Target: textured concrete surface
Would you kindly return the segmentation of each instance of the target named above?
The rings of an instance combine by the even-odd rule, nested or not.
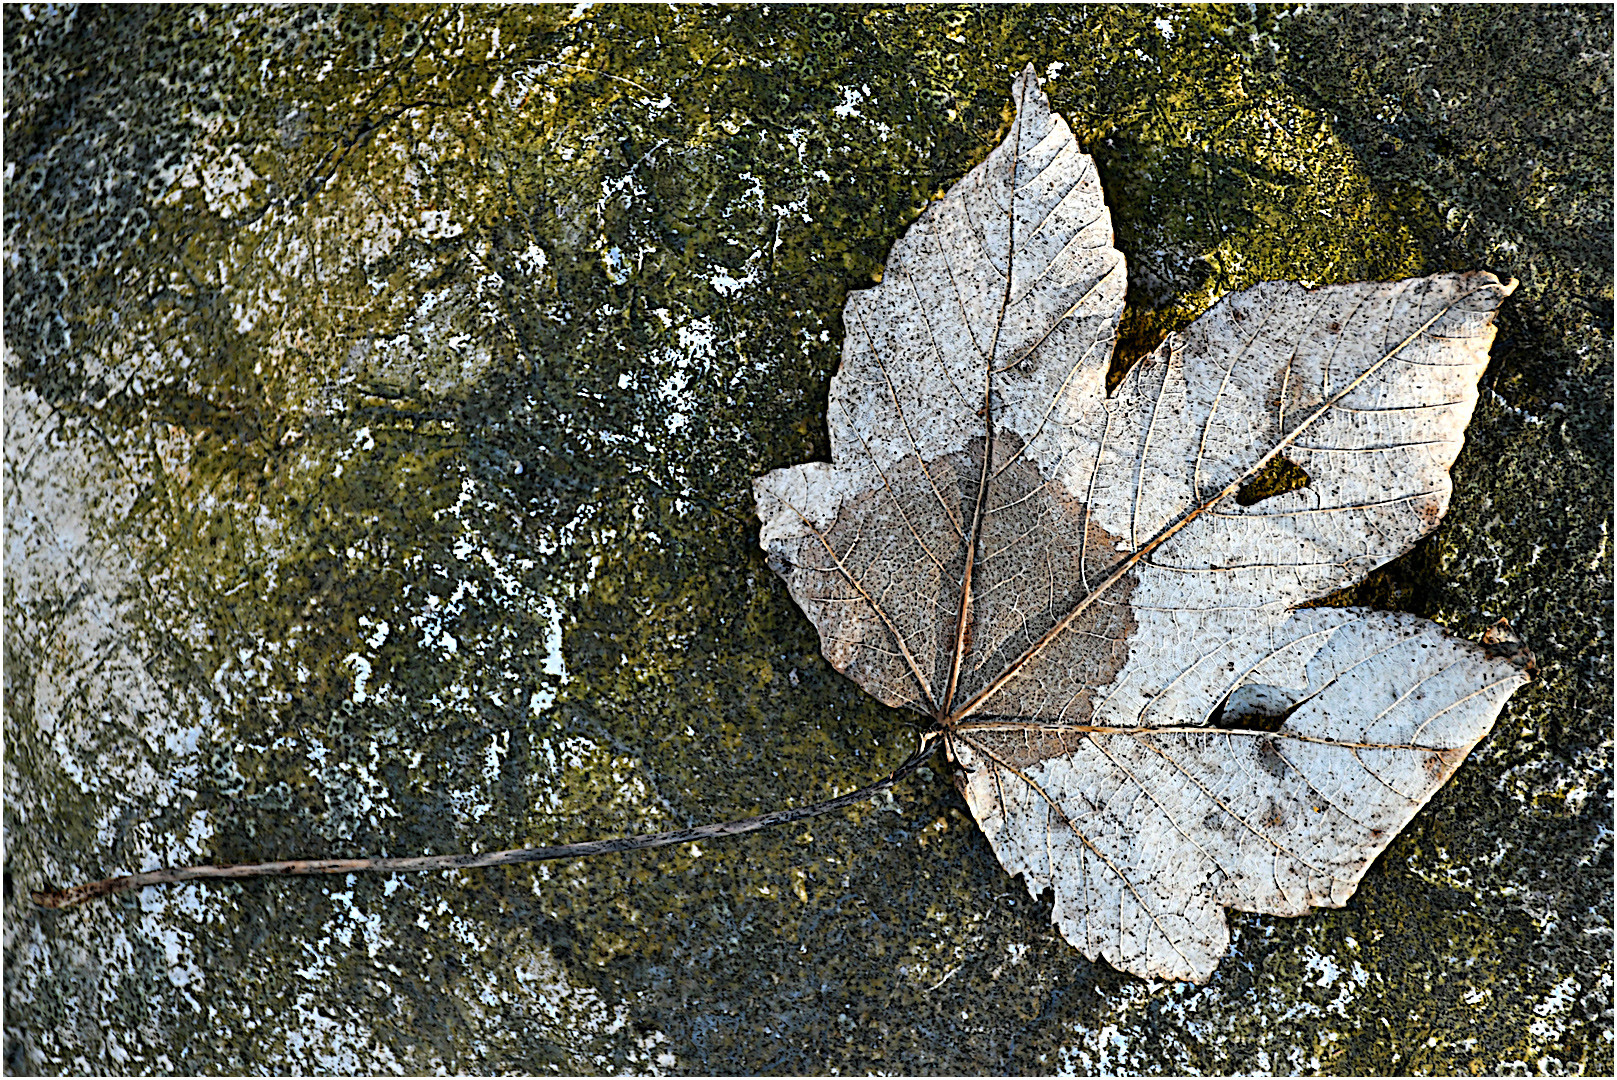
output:
[[[514,9],[5,8],[5,1022],[8,1071],[1053,1072],[1611,1072],[1612,11],[1607,7],[791,9],[578,8]],[[1419,613],[1472,637],[1505,615],[1538,652],[1541,679],[1515,696],[1490,738],[1375,866],[1349,907],[1294,920],[1232,916],[1235,950],[1208,987],[1145,983],[1082,960],[988,850],[946,776],[932,771],[861,811],[726,843],[485,874],[257,882],[148,891],[61,913],[33,908],[26,890],[170,862],[503,847],[718,820],[823,798],[881,775],[913,746],[913,723],[837,677],[757,547],[750,478],[825,453],[825,386],[840,349],[842,295],[873,280],[894,237],[1003,133],[1010,76],[1031,60],[1099,166],[1132,275],[1123,351],[1138,356],[1226,292],[1269,278],[1337,282],[1478,267],[1517,277],[1441,531],[1342,599]]]

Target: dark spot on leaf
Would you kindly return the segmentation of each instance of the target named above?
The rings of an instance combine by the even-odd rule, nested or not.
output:
[[[1284,808],[1276,801],[1271,798],[1269,808],[1262,820],[1262,824],[1269,828],[1278,828],[1284,826],[1287,820]]]
[[[1288,767],[1273,739],[1260,739],[1257,745],[1257,755],[1260,765],[1274,777],[1279,778],[1286,774]]]

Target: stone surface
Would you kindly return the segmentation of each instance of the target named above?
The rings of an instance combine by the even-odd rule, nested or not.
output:
[[[6,9],[5,1023],[9,1071],[1275,1072],[1607,1072],[1611,1070],[1611,9],[1603,8],[1084,9],[616,9]],[[945,775],[923,775],[868,810],[720,844],[480,875],[274,882],[152,891],[64,913],[33,909],[25,891],[175,860],[484,849],[723,819],[842,792],[892,768],[913,745],[912,725],[835,674],[758,547],[749,483],[767,469],[826,456],[826,386],[840,350],[843,296],[879,277],[888,248],[937,192],[984,157],[1007,128],[1004,87],[1031,60],[1098,167],[1130,274],[1122,351],[1139,357],[1227,293],[1272,278],[1336,283],[1479,268],[1516,276],[1442,528],[1339,600],[1416,613],[1473,639],[1505,615],[1541,665],[1461,771],[1373,866],[1347,908],[1296,920],[1233,916],[1233,954],[1207,987],[1142,982],[1082,960],[1000,868]]]

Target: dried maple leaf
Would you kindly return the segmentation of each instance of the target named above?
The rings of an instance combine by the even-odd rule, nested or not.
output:
[[[965,798],[1004,866],[1037,893],[1054,888],[1053,920],[1079,950],[1140,976],[1207,981],[1229,944],[1224,907],[1290,916],[1345,903],[1372,860],[1458,766],[1526,676],[1522,651],[1475,645],[1404,613],[1298,606],[1356,582],[1437,526],[1493,337],[1492,314],[1514,287],[1485,272],[1319,288],[1272,282],[1231,295],[1130,370],[1110,397],[1105,382],[1127,281],[1094,165],[1049,105],[1030,67],[1012,86],[1017,113],[1008,137],[894,244],[881,285],[847,298],[842,366],[832,382],[828,415],[833,461],[774,471],[755,482],[763,547],[818,630],[829,661],[882,701],[929,715],[963,774]]]

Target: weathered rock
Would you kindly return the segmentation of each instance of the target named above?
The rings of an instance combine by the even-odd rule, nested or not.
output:
[[[1254,22],[1217,10],[458,10],[56,9],[6,8],[6,1025],[10,1071],[1048,1071],[1596,1071],[1610,1067],[1610,11],[1576,8],[1331,9]],[[1266,279],[1342,282],[1484,268],[1517,277],[1442,528],[1340,601],[1411,611],[1474,639],[1503,615],[1533,648],[1541,668],[1453,782],[1374,865],[1349,907],[1302,922],[1235,916],[1232,957],[1207,987],[1144,984],[1081,961],[1002,873],[944,777],[911,784],[871,811],[722,845],[483,876],[276,882],[155,892],[66,913],[32,909],[25,891],[168,861],[485,848],[727,818],[843,791],[892,767],[911,746],[909,723],[836,675],[758,550],[748,482],[770,468],[825,456],[825,388],[840,349],[843,295],[872,283],[896,235],[1002,136],[1004,85],[1031,59],[1098,166],[1131,276],[1124,345],[1141,355],[1225,294]]]

